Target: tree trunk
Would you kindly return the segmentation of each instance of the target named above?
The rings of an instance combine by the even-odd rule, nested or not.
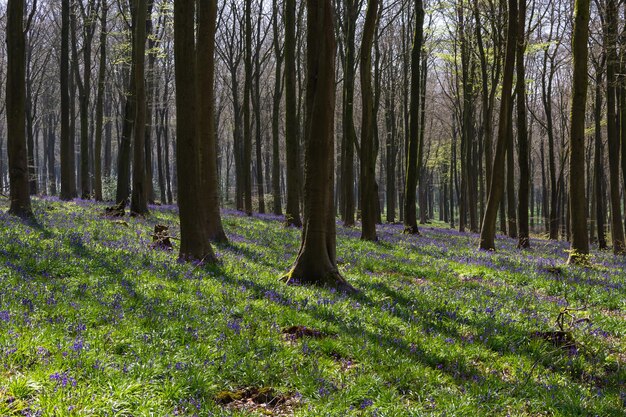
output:
[[[32,217],[32,213],[29,188],[27,153],[25,131],[25,101],[26,97],[25,84],[26,77],[25,66],[25,37],[23,21],[25,5],[23,0],[9,0],[7,4],[7,30],[6,34],[7,50],[6,112],[7,118],[7,151],[9,162],[10,203],[9,213],[23,218]]]
[[[517,217],[515,199],[515,169],[514,156],[515,150],[513,136],[513,125],[512,121],[513,103],[513,98],[511,98],[511,105],[509,110],[511,114],[509,117],[510,122],[508,126],[507,141],[508,141],[507,150],[507,164],[506,178],[507,215],[507,226],[508,236],[511,238],[517,238]]]
[[[194,30],[194,8],[196,1],[188,0],[174,2],[174,43],[176,91],[176,129],[177,135],[176,150],[178,178],[181,185],[178,190],[178,200],[181,235],[179,259],[214,263],[216,259],[209,240],[207,224],[207,210],[201,206],[207,201],[203,196],[202,186],[205,182],[203,175],[203,163],[206,163],[202,142],[207,138],[202,138],[197,130],[200,113],[198,112],[196,65]],[[210,33],[215,24],[214,13],[199,13],[198,30],[203,34],[204,25],[209,24],[209,36],[215,36]],[[211,0],[209,4],[199,7],[200,11],[205,6],[211,10],[216,8],[215,0]],[[208,91],[204,91],[199,95],[207,94],[213,97],[211,84]],[[205,22],[206,16],[214,18],[211,22]],[[205,58],[213,61],[213,54]]]
[[[60,69],[60,79],[61,133],[60,137],[61,145],[60,157],[61,171],[61,191],[60,196],[62,200],[70,200],[75,197],[76,191],[75,185],[76,185],[73,148],[72,143],[74,139],[73,132],[70,128],[70,90],[69,86],[70,68],[69,36],[70,16],[70,0],[61,0],[61,46]]]
[[[594,147],[593,191],[595,203],[595,213],[597,232],[598,248],[602,250],[607,248],[605,232],[605,227],[606,205],[604,189],[604,151],[602,137],[602,69],[603,63],[596,67],[595,103],[594,112],[594,124],[595,128]]]
[[[607,132],[609,159],[610,183],[611,218],[611,231],[613,248],[613,252],[617,255],[622,255],[626,254],[626,246],[622,221],[620,193],[620,141],[619,134],[616,123],[617,122],[616,105],[616,87],[617,83],[616,70],[618,59],[616,50],[617,34],[617,0],[607,0],[606,7],[606,29],[605,38],[607,59],[606,63],[607,69]]]
[[[122,134],[119,141],[117,179],[116,202],[127,201],[130,194],[130,178],[131,136],[133,131],[135,107],[134,103],[135,99],[135,89],[134,72],[134,68],[131,67],[129,86],[124,105],[124,118],[122,124]]]
[[[57,193],[56,179],[55,168],[55,136],[54,115],[51,113],[49,113],[47,119],[48,126],[47,139],[47,155],[46,153],[48,173],[47,171],[49,186],[49,191],[50,195],[56,195]],[[0,172],[0,176],[2,175]]]
[[[102,8],[100,23],[100,52],[98,81],[96,103],[95,150],[94,161],[94,196],[96,201],[102,201],[102,144],[104,113],[104,103],[106,68],[107,15],[108,7],[107,0],[102,0],[101,6]]]
[[[197,95],[197,132],[199,148],[201,152],[200,179],[200,189],[198,198],[201,210],[206,210],[206,227],[209,239],[218,242],[226,242],[227,238],[222,225],[220,212],[217,171],[217,148],[215,132],[216,128],[214,87],[215,69],[214,60],[217,5],[217,0],[201,0],[197,2],[198,11],[196,65],[197,91],[202,93]]]
[[[587,228],[587,200],[585,194],[585,176],[584,172],[585,144],[585,117],[587,90],[588,44],[590,12],[590,0],[576,0],[573,33],[573,85],[571,111],[570,147],[570,174],[569,179],[570,187],[569,200],[570,208],[571,246],[568,263],[579,264],[588,264],[589,246]]]
[[[252,162],[251,157],[252,152],[251,109],[250,103],[252,94],[252,32],[251,9],[251,1],[246,1],[244,6],[245,34],[244,61],[244,90],[243,113],[243,154],[241,175],[244,177],[242,181],[244,198],[244,209],[247,215],[252,216],[252,194],[251,171]]]
[[[363,36],[360,53],[360,69],[362,100],[362,122],[360,151],[361,171],[360,179],[361,191],[360,195],[362,211],[362,229],[361,240],[377,241],[376,228],[376,217],[377,197],[375,181],[377,154],[374,141],[374,131],[377,127],[376,120],[374,116],[374,108],[372,86],[372,49],[377,22],[378,0],[368,0],[366,16],[364,25]]]
[[[133,160],[131,209],[131,214],[140,215],[144,215],[148,213],[147,201],[147,190],[145,170],[146,169],[145,150],[146,108],[145,69],[146,22],[147,14],[147,0],[134,0],[135,6],[133,24],[133,51],[134,71],[132,75],[135,85],[135,111],[134,130],[133,153]]]
[[[511,123],[512,85],[514,72],[516,41],[517,43],[517,0],[508,0],[508,24],[504,73],[497,141],[493,164],[491,183],[489,189],[489,194],[480,236],[480,250],[495,250],[495,240],[497,212],[501,201],[504,188],[504,165],[508,142],[506,137]]]
[[[333,199],[334,148],[333,144],[335,91],[335,38],[333,28],[333,15],[331,0],[308,0],[307,5],[307,62],[305,186],[304,190],[305,210],[305,222],[300,250],[294,265],[285,278],[288,282],[295,282],[327,286],[347,291],[354,290],[340,275],[336,263],[336,238]]]
[[[273,8],[273,45],[275,56],[275,78],[272,113],[272,183],[273,205],[273,214],[278,215],[282,215],[281,193],[280,180],[280,149],[279,140],[280,118],[280,108],[282,93],[282,64],[284,55],[281,51],[279,36],[280,29],[278,16],[279,12],[278,5],[278,0],[273,0],[272,6]]]
[[[404,232],[410,234],[419,234],[416,216],[416,190],[418,177],[419,119],[419,108],[421,79],[420,78],[420,61],[422,49],[424,15],[423,0],[415,0],[414,5],[415,9],[415,27],[413,43],[411,54],[411,77],[409,133],[407,154],[406,158],[407,164],[406,171],[404,223]]]
[[[298,132],[296,89],[296,37],[295,33],[296,23],[296,0],[285,0],[284,18],[285,22],[285,66],[285,117],[286,165],[287,201],[285,214],[286,226],[302,226],[299,203],[300,197],[299,167],[300,163]]]
[[[517,127],[519,151],[518,162],[520,171],[518,203],[518,221],[519,231],[518,248],[527,248],[530,246],[528,217],[529,207],[529,160],[528,131],[526,111],[526,92],[524,55],[526,47],[526,37],[525,32],[526,18],[526,0],[519,0],[518,29],[518,39],[516,52],[517,78],[516,90],[517,102]]]
[[[356,0],[345,0],[343,7],[343,32],[345,48],[345,54],[343,66],[344,77],[343,81],[342,120],[343,132],[341,148],[341,215],[345,227],[352,227],[355,223],[354,168],[354,152],[356,140],[356,133],[354,122],[355,58],[356,53],[355,48],[356,24],[359,16],[360,2]]]

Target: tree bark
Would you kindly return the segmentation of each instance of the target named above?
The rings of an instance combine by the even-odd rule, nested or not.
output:
[[[302,226],[299,204],[300,197],[299,186],[300,188],[299,173],[300,157],[299,150],[296,87],[296,70],[295,66],[296,52],[296,37],[295,33],[296,23],[296,0],[285,0],[285,9],[284,13],[285,27],[285,98],[286,102],[285,107],[286,174],[287,198],[285,217],[287,226]]]
[[[598,248],[602,250],[607,248],[605,232],[605,227],[606,205],[604,189],[604,150],[602,138],[602,69],[603,64],[596,66],[596,73],[594,119],[595,132],[594,141],[594,159],[593,182],[593,191],[595,203],[595,207],[592,207],[595,211],[597,234]]]
[[[198,110],[196,65],[194,28],[195,0],[177,0],[174,4],[174,40],[176,95],[176,130],[177,134],[176,151],[178,179],[181,186],[178,190],[178,200],[181,234],[179,258],[183,260],[192,260],[213,263],[216,259],[209,240],[206,215],[207,211],[200,206],[204,203],[202,186],[204,182],[202,176],[203,151],[202,140],[197,131]],[[215,0],[211,0],[211,8],[215,7]],[[212,61],[212,54],[208,59]]]
[[[618,62],[616,47],[617,37],[617,0],[606,0],[606,31],[605,36],[606,52],[607,104],[607,132],[609,159],[611,216],[613,253],[617,255],[626,255],[626,246],[622,221],[620,193],[620,140],[617,125],[616,102],[616,92],[617,84],[616,69]]]
[[[25,102],[26,96],[25,83],[26,79],[25,62],[25,29],[23,24],[25,7],[24,0],[9,0],[7,4],[7,25],[6,29],[7,55],[6,111],[7,117],[7,151],[9,162],[10,204],[9,213],[24,218],[33,217],[29,189],[27,153],[25,131]]]
[[[503,78],[499,125],[493,164],[491,183],[489,189],[489,194],[481,231],[479,248],[483,250],[495,250],[496,219],[504,188],[504,165],[507,148],[507,135],[511,121],[512,87],[515,59],[515,53],[517,38],[517,0],[508,0],[508,23],[505,62]]]
[[[281,50],[280,41],[280,32],[278,0],[273,0],[272,6],[273,8],[273,45],[275,56],[275,73],[272,114],[272,183],[273,205],[273,214],[278,215],[282,215],[281,193],[280,180],[280,149],[279,140],[280,116],[280,109],[283,85],[282,82],[282,66],[284,54]]]
[[[214,57],[215,51],[215,39],[217,8],[217,0],[197,0],[198,7],[196,57],[197,92],[201,92],[197,96],[197,133],[200,152],[201,184],[200,195],[196,198],[200,200],[201,209],[206,210],[206,227],[209,239],[218,242],[226,242],[227,238],[222,225],[220,212],[217,171],[217,148],[215,131],[216,129],[214,83],[215,73]]]
[[[518,223],[519,229],[518,248],[527,248],[530,246],[528,217],[529,207],[529,160],[528,131],[526,109],[526,92],[524,55],[526,48],[526,37],[525,32],[526,18],[526,0],[519,0],[518,31],[518,39],[516,52],[517,78],[516,90],[517,102],[517,127],[519,151],[518,162],[520,170],[518,204]]]
[[[96,103],[95,149],[94,160],[94,196],[96,201],[102,201],[103,197],[102,192],[102,145],[104,114],[104,100],[106,76],[106,64],[107,60],[106,56],[107,26],[107,16],[108,6],[106,0],[102,0],[101,6],[100,31],[100,51],[98,81]]]
[[[375,182],[377,155],[374,142],[374,131],[377,127],[376,120],[374,116],[374,108],[372,86],[372,61],[371,57],[375,31],[376,31],[378,7],[378,0],[368,0],[367,10],[365,20],[360,55],[360,68],[362,103],[362,120],[360,153],[361,169],[360,179],[361,191],[360,195],[362,211],[362,227],[361,240],[377,241],[376,228],[376,216],[377,196]]]
[[[590,0],[576,0],[573,33],[573,85],[571,109],[570,150],[569,202],[570,207],[571,245],[568,262],[572,264],[588,264],[589,247],[587,227],[587,200],[585,194],[585,115],[588,79],[587,71],[590,10]]]
[[[335,38],[333,28],[333,12],[330,0],[308,0],[307,5],[307,73],[306,96],[306,142],[304,198],[305,202],[305,221],[301,247],[293,268],[285,277],[288,283],[296,282],[326,286],[352,292],[353,287],[340,275],[336,263],[336,238],[333,199],[334,146],[333,145],[335,90]]]
[[[404,222],[404,232],[410,234],[419,234],[416,216],[416,190],[418,177],[419,119],[419,108],[421,79],[420,76],[420,61],[422,50],[423,32],[424,12],[422,0],[415,0],[414,4],[415,16],[415,27],[411,57],[411,79],[409,129],[408,145],[406,158],[407,164],[406,171]]]
[[[145,65],[145,52],[146,36],[147,0],[134,0],[135,6],[133,24],[133,52],[134,70],[132,75],[134,79],[135,89],[135,115],[134,126],[133,159],[131,209],[131,214],[140,215],[144,215],[148,213],[147,199],[147,190],[145,170],[146,169],[145,150],[146,110]]]
[[[241,174],[243,177],[244,210],[248,216],[252,216],[252,196],[251,167],[252,161],[251,157],[252,151],[251,108],[250,104],[252,93],[252,32],[251,5],[252,1],[246,1],[244,6],[245,36],[244,59],[244,89],[243,112],[243,154]]]
[[[60,196],[62,200],[72,200],[76,195],[75,163],[72,142],[73,144],[73,132],[70,128],[70,90],[69,86],[70,68],[69,36],[70,16],[70,0],[61,0],[61,45],[60,68],[60,84],[61,126],[60,142],[61,142],[60,160],[61,168],[61,191]]]

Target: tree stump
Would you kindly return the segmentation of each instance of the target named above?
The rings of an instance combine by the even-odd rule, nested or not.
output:
[[[173,246],[171,240],[172,237],[169,234],[169,227],[161,224],[157,224],[154,228],[153,239],[152,247],[162,249],[168,250],[172,250]]]
[[[124,217],[125,213],[126,201],[122,201],[117,204],[117,205],[105,208],[105,216],[110,217]]]

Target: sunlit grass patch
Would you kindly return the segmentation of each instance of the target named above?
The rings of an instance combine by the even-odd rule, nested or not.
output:
[[[533,239],[531,250],[517,251],[515,241],[500,237],[496,253],[477,252],[475,235],[458,233],[441,226],[421,228],[422,236],[402,235],[402,225],[379,225],[380,244],[359,241],[359,230],[339,227],[337,254],[340,271],[360,292],[354,296],[318,288],[286,286],[277,279],[290,267],[298,250],[301,231],[284,227],[280,218],[268,215],[247,216],[226,209],[223,223],[231,242],[214,247],[221,262],[216,266],[178,263],[176,252],[151,248],[154,224],[166,224],[172,236],[180,235],[175,207],[153,207],[148,218],[124,218],[122,223],[102,216],[105,205],[84,201],[63,204],[55,199],[35,199],[36,222],[25,223],[6,215],[6,200],[0,200],[0,393],[0,415],[97,415],[178,415],[189,416],[269,414],[318,416],[369,415],[529,415],[623,415],[626,404],[626,319],[625,260],[604,252],[593,252],[591,269],[567,266],[566,244]],[[569,321],[566,330],[576,344],[565,348],[539,335],[560,330],[556,319],[566,308],[589,320]],[[216,400],[220,393],[243,391],[248,395],[227,403]],[[272,389],[277,404],[252,394],[263,388]]]

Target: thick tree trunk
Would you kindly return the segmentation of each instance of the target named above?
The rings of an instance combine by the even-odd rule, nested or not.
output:
[[[226,242],[227,238],[222,225],[220,212],[217,171],[217,148],[215,132],[216,128],[214,84],[215,74],[214,56],[215,50],[215,30],[217,10],[217,0],[199,0],[198,5],[198,12],[196,64],[197,90],[202,93],[197,94],[197,132],[199,148],[201,152],[200,179],[200,195],[197,197],[201,206],[201,210],[206,210],[206,227],[209,239],[218,242]]]
[[[361,187],[362,227],[361,240],[377,241],[376,227],[378,198],[376,191],[375,177],[377,153],[374,141],[374,130],[378,128],[374,114],[374,108],[372,88],[372,61],[371,57],[374,38],[376,30],[378,9],[379,5],[378,0],[368,0],[367,8],[360,54],[360,69],[362,100],[362,121],[360,154],[361,168],[360,183]]]
[[[419,120],[419,108],[421,79],[420,76],[420,61],[422,49],[424,13],[423,0],[415,0],[414,4],[415,16],[415,27],[411,57],[411,77],[409,131],[408,143],[406,159],[407,163],[406,172],[404,220],[404,232],[411,234],[419,234],[416,216],[416,190],[418,178]]]
[[[569,194],[571,235],[571,248],[568,263],[579,264],[584,264],[588,263],[589,246],[587,228],[587,200],[585,194],[585,178],[584,169],[585,147],[585,117],[587,90],[588,44],[590,12],[590,0],[576,0],[573,33],[573,85],[571,111],[570,148],[570,174],[569,178],[570,188]]]
[[[495,250],[495,239],[497,212],[501,201],[504,188],[504,165],[507,148],[507,134],[509,130],[512,99],[511,95],[515,60],[515,51],[517,39],[517,0],[508,0],[508,23],[504,74],[497,141],[492,172],[492,177],[489,189],[489,194],[480,236],[480,250]]]
[[[174,44],[175,62],[177,137],[176,150],[178,178],[182,186],[178,188],[178,200],[181,234],[179,258],[183,260],[193,260],[214,263],[216,259],[209,240],[207,224],[207,211],[201,207],[205,201],[202,185],[206,183],[203,178],[203,166],[206,162],[202,144],[203,139],[197,131],[199,111],[198,111],[196,66],[194,30],[194,6],[197,1],[188,0],[174,2]],[[209,23],[212,29],[216,22],[204,22],[205,15],[201,13],[202,19],[198,19],[199,30],[205,24]],[[215,0],[211,0],[209,4],[200,7],[216,8]],[[205,91],[201,93],[213,96],[211,92]],[[212,55],[207,59],[212,60]],[[214,86],[210,85],[210,91]]]
[[[135,109],[133,155],[132,192],[130,209],[132,214],[139,215],[144,215],[148,213],[146,175],[145,176],[146,163],[145,152],[146,108],[145,67],[146,26],[147,10],[147,0],[134,0],[135,10],[135,15],[133,21],[133,51],[134,71],[132,75],[135,85]]]
[[[331,0],[308,0],[307,5],[307,62],[306,117],[305,198],[305,221],[301,247],[294,266],[285,278],[289,282],[306,283],[332,287],[351,292],[353,288],[340,276],[336,263],[336,238],[333,199],[334,148],[333,144],[335,91],[335,40],[333,28],[333,16]]]
[[[9,0],[7,4],[7,30],[6,34],[7,50],[6,112],[7,118],[7,152],[9,160],[10,202],[9,213],[23,218],[32,217],[32,213],[29,189],[27,153],[25,131],[25,101],[26,97],[25,84],[26,79],[25,64],[25,36],[23,23],[25,5],[23,0]]]

